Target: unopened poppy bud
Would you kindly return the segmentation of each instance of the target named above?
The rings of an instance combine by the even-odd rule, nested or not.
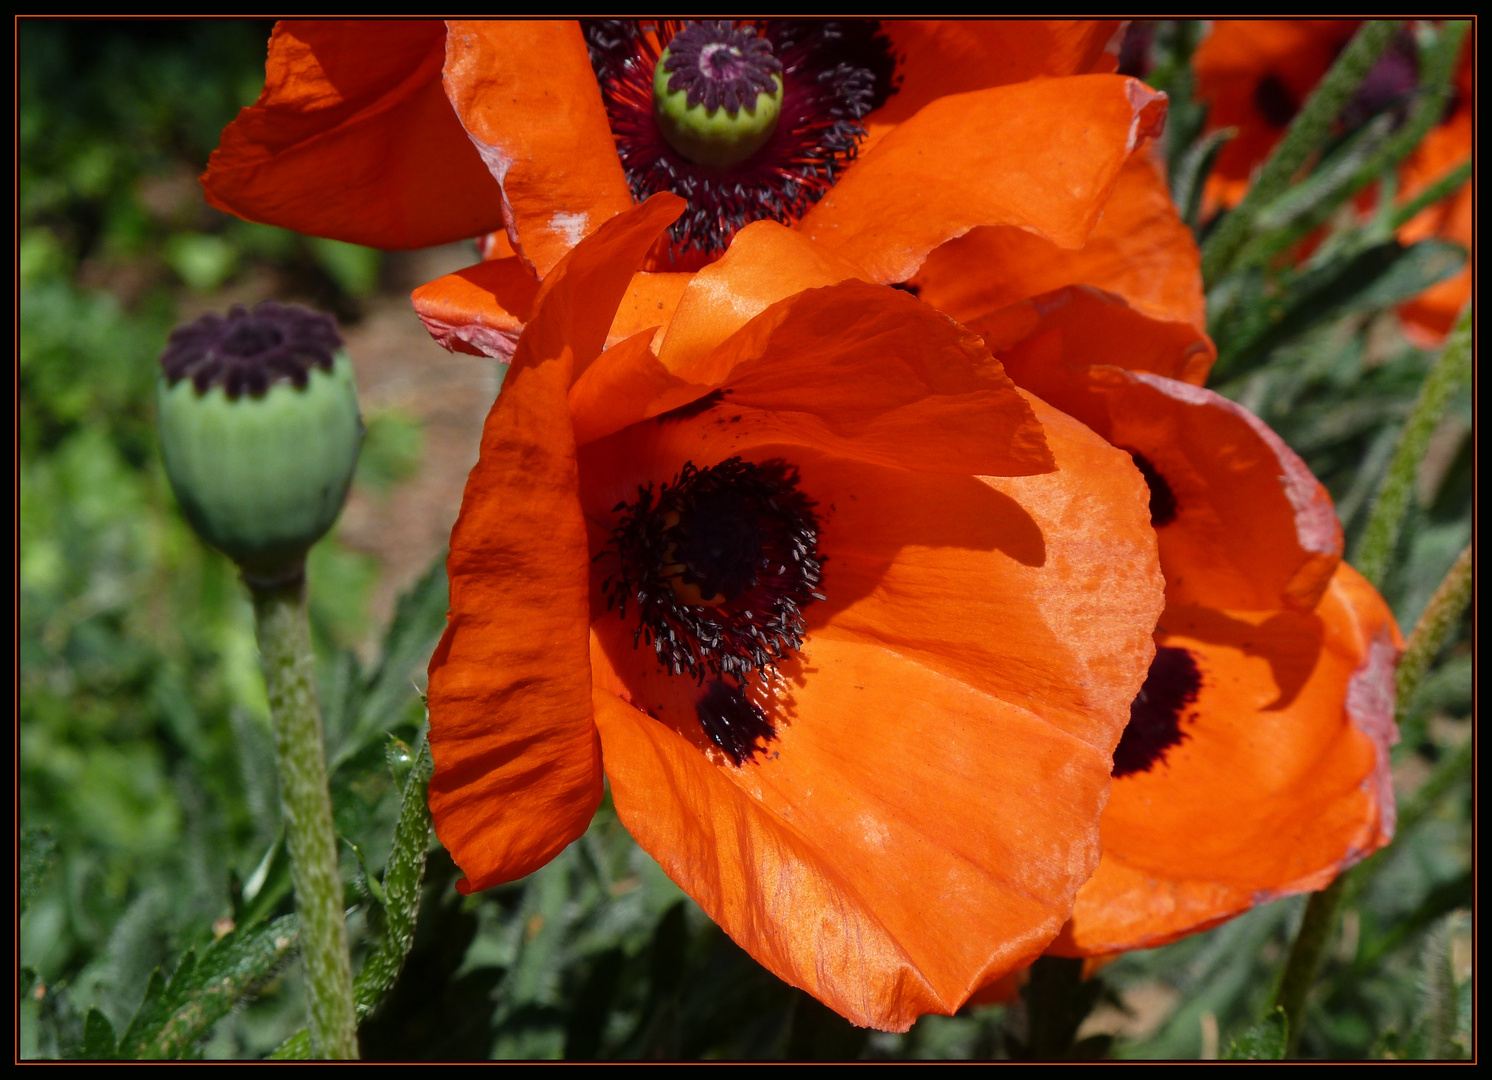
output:
[[[782,65],[773,54],[771,44],[750,30],[736,29],[729,21],[692,23],[674,36],[659,58],[654,75],[654,111],[660,130],[669,144],[690,161],[710,167],[724,168],[743,163],[765,145],[777,127],[783,98]]]
[[[328,531],[342,509],[364,433],[351,368],[332,318],[309,310],[265,301],[251,312],[237,305],[225,317],[213,312],[174,330],[161,359],[163,372],[157,390],[159,436],[167,475],[190,523],[203,539],[235,560],[252,586],[266,586],[299,577],[307,550]]]

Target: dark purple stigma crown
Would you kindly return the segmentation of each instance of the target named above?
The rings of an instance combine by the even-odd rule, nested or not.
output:
[[[235,304],[225,316],[214,312],[174,329],[159,360],[169,385],[189,378],[199,394],[220,385],[231,400],[245,393],[260,397],[275,383],[288,381],[298,388],[306,386],[312,366],[330,371],[343,342],[331,316],[301,307],[263,300],[252,311]]]
[[[667,86],[670,93],[685,92],[687,104],[691,109],[703,103],[706,110],[712,112],[722,106],[733,116],[746,106],[754,106],[760,93],[773,93],[777,87],[773,77],[782,75],[782,63],[774,56],[771,43],[752,29],[737,29],[729,20],[709,20],[690,23],[669,41],[664,70],[671,74]]]

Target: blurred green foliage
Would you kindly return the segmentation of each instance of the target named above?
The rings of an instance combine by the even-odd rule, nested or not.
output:
[[[264,701],[247,600],[228,563],[196,542],[174,506],[155,451],[151,405],[156,356],[175,320],[229,297],[294,296],[353,320],[381,285],[379,253],[239,221],[206,209],[192,184],[224,124],[259,92],[267,22],[97,22],[19,23],[19,640],[21,1056],[109,1055],[131,1038],[170,1054],[247,1057],[269,1054],[304,1023],[304,1004],[283,926],[291,906]],[[361,1030],[367,1057],[980,1058],[1018,1055],[1055,1038],[1073,1053],[1131,1057],[1272,1056],[1275,1038],[1268,1007],[1302,900],[1281,901],[1162,949],[1124,955],[1086,985],[1069,968],[1042,969],[1022,1001],[921,1020],[906,1036],[860,1031],[752,963],[630,840],[606,802],[586,836],[529,879],[465,898],[454,889],[459,873],[436,845],[423,885],[409,965]],[[1219,361],[1214,386],[1256,411],[1302,455],[1335,497],[1352,545],[1431,358],[1399,335],[1391,305],[1458,266],[1465,254],[1434,240],[1403,249],[1384,226],[1339,208],[1353,192],[1323,182],[1281,221],[1325,213],[1327,238],[1308,263],[1251,262],[1210,286]],[[1303,1028],[1302,1053],[1334,1057],[1456,1056],[1470,1051],[1471,994],[1456,957],[1470,948],[1471,846],[1470,723],[1473,673],[1468,617],[1409,706],[1395,761],[1402,798],[1427,785],[1395,844],[1358,874]],[[372,667],[359,660],[376,565],[327,541],[313,553],[310,576],[338,829],[360,853],[344,857],[356,963],[384,938],[382,882],[385,862],[418,735],[417,679],[444,621],[444,577],[438,564],[401,604]],[[1407,631],[1471,532],[1473,415],[1466,387],[1433,439],[1385,592]],[[1166,151],[1178,203],[1195,226],[1202,185],[1219,141],[1201,137],[1206,112],[1192,97],[1188,62],[1203,27],[1183,21],[1155,27],[1148,79],[1172,96]],[[373,416],[357,483],[376,496],[411,476],[421,458],[423,433],[408,415]],[[231,997],[181,1020],[195,973],[231,960],[243,974]],[[1326,149],[1366,161],[1359,140]]]

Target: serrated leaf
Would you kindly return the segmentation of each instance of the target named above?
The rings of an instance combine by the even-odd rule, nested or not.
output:
[[[1288,1033],[1288,1023],[1283,1009],[1277,1007],[1261,1021],[1230,1042],[1222,1057],[1226,1060],[1284,1060]]]
[[[430,817],[426,791],[433,768],[428,742],[422,742],[404,786],[402,806],[382,884],[383,934],[364,961],[354,981],[354,1001],[359,1020],[371,1014],[393,987],[412,947],[429,840]],[[311,1056],[309,1029],[301,1029],[270,1054],[272,1060],[306,1060]],[[370,873],[367,878],[370,888],[377,883]]]
[[[112,1025],[106,1016],[96,1008],[90,1008],[85,1020],[82,1041],[75,1056],[87,1060],[114,1060],[121,1056],[116,1041],[115,1033]]]
[[[426,791],[433,768],[428,742],[423,742],[404,786],[402,808],[382,881],[383,903],[386,919],[384,936],[362,965],[354,984],[354,997],[360,1016],[369,1014],[393,986],[412,946],[429,841],[430,816]]]
[[[56,844],[47,828],[24,827],[21,831],[19,847],[18,872],[19,894],[21,913],[25,913],[31,901],[40,890],[41,885],[55,858]]]
[[[177,1059],[189,1052],[195,1042],[287,957],[297,941],[296,916],[289,915],[244,933],[233,933],[205,948],[200,955],[190,950],[183,956],[169,982],[161,986],[159,972],[154,973],[144,1002],[119,1043],[122,1055],[136,1059]]]

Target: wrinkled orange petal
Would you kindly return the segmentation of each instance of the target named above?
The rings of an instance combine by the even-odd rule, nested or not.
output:
[[[208,202],[221,210],[300,232],[387,249],[418,248],[472,237],[502,225],[500,192],[457,121],[440,82],[446,32],[440,22],[277,22],[269,43],[264,91],[226,128],[201,180]]]
[[[633,204],[580,28],[573,22],[452,21],[447,38],[444,83],[452,107],[488,169],[502,187],[503,213],[512,245],[541,280],[580,239]]]
[[[418,287],[411,296],[416,313],[435,340],[449,350],[510,360],[540,286],[517,255],[479,263]]]
[[[430,663],[430,741],[435,764],[429,799],[438,836],[465,873],[462,890],[483,889],[535,871],[585,830],[602,794],[599,749],[591,714],[589,651],[589,550],[577,492],[575,448],[567,398],[573,375],[599,353],[616,305],[647,249],[678,213],[683,201],[666,194],[608,222],[547,278],[484,430],[479,460],[469,477],[448,558],[450,601],[449,625]]]
[[[638,272],[633,278],[617,312],[607,336],[608,346],[633,336],[646,327],[663,328],[670,324],[683,295],[694,276],[688,273],[670,272]],[[658,347],[660,341],[654,341],[654,349]]]
[[[706,394],[710,388],[693,386],[664,369],[651,351],[650,344],[654,336],[654,328],[646,328],[634,336],[610,347],[576,380],[568,395],[577,445],[581,446],[614,433],[648,415],[655,403],[673,393],[680,404]]]
[[[1071,373],[1096,363],[1175,378],[1198,386],[1204,383],[1216,354],[1209,338],[1189,323],[1162,321],[1132,309],[1122,298],[1085,285],[1063,288],[966,322],[1005,363],[1013,379],[1039,396],[1060,395],[1069,384]]]
[[[1050,471],[1052,464],[1039,421],[977,336],[905,295],[855,280],[801,293],[770,308],[704,359],[672,375],[695,388],[686,400],[719,386],[708,438],[719,445],[717,461],[745,448],[779,440],[804,441],[859,460],[928,472],[1026,475]],[[672,421],[665,417],[647,431],[625,433],[630,446],[672,429]],[[662,413],[684,402],[665,395],[635,418]],[[678,383],[658,383],[660,390],[672,390]],[[615,430],[615,422],[594,425]]]
[[[1111,75],[1089,75],[1021,83],[938,98],[900,125],[860,158],[797,225],[806,235],[865,270],[870,280],[891,284],[912,278],[932,249],[979,226],[1004,225],[1030,229],[1062,247],[1079,248],[1094,228],[1126,158],[1144,137],[1158,133],[1165,114],[1165,98],[1135,80]]]
[[[1179,219],[1158,161],[1150,152],[1138,152],[1127,159],[1096,227],[1081,248],[1069,251],[1032,232],[1015,227],[995,226],[975,229],[933,251],[911,282],[922,300],[964,322],[1022,300],[1072,284],[1088,284],[1123,297],[1132,308],[1156,320],[1190,324],[1205,340],[1206,320],[1198,249],[1190,229]]]
[[[771,221],[758,221],[738,230],[722,257],[694,274],[683,292],[659,350],[659,360],[668,370],[681,371],[700,359],[768,307],[802,290],[828,285],[865,275],[858,267],[807,239],[802,234]]]
[[[764,699],[779,734],[755,761],[737,769],[707,747],[692,714],[694,684],[659,673],[650,649],[635,649],[629,624],[603,608],[594,625],[598,682],[630,700],[596,705],[605,763],[618,813],[634,836],[734,939],[779,976],[808,990],[857,1023],[901,1031],[921,1012],[951,1012],[978,986],[1029,963],[1095,856],[1082,824],[1102,803],[1110,755],[1153,650],[1148,632],[1161,597],[1141,481],[1123,456],[1067,417],[1033,403],[1059,439],[1057,474],[995,481],[918,474],[834,458],[801,446],[777,447],[802,472],[802,490],[821,501],[826,601],[808,608],[809,638]],[[633,455],[662,477],[685,455],[702,463],[729,449],[717,435],[707,457],[695,452],[689,427],[708,434],[714,426],[706,414],[660,426],[674,445],[634,445]]]
[[[1198,604],[1221,609],[1265,610],[1283,606],[1309,610],[1315,606],[1342,557],[1342,531],[1328,494],[1297,455],[1257,417],[1213,391],[1156,375],[1101,366],[1073,368],[1059,330],[1034,336],[1006,355],[1012,377],[1126,451],[1142,455],[1163,480],[1174,501],[1174,519],[1157,527],[1170,605]],[[1103,355],[1096,342],[1078,355],[1097,361]]]
[[[886,131],[910,117],[938,97],[1041,78],[1113,72],[1117,65],[1117,41],[1123,25],[1119,21],[955,20],[889,20],[882,24],[897,56],[898,89],[883,106],[865,118],[869,134],[866,150]]]
[[[1228,613],[1168,607],[1157,636],[1161,643],[1193,650],[1204,675],[1202,691],[1182,729],[1186,738],[1148,771],[1117,779],[1103,821],[1104,856],[1096,875],[1081,889],[1071,922],[1052,951],[1065,955],[1087,955],[1158,945],[1278,897],[1322,888],[1340,872],[1390,841],[1395,824],[1388,748],[1398,739],[1393,723],[1394,669],[1403,642],[1387,608],[1374,589],[1343,563],[1316,612]]]

